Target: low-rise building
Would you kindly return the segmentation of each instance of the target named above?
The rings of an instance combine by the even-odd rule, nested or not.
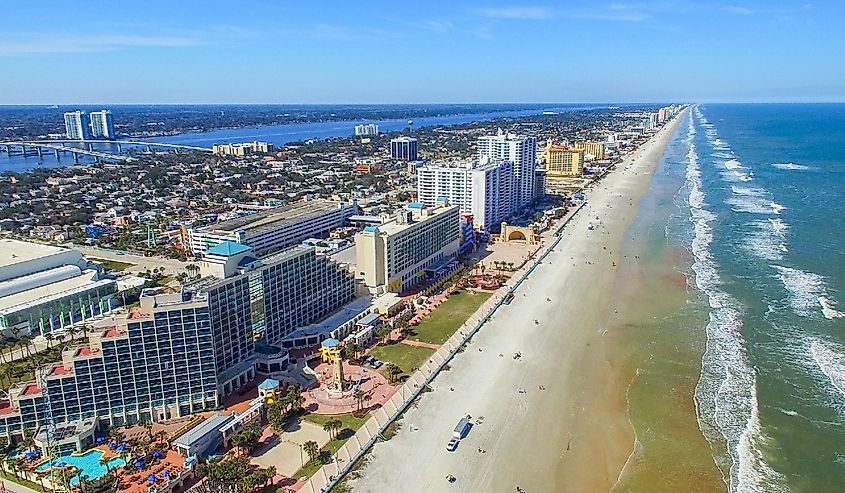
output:
[[[214,154],[224,156],[231,156],[244,157],[259,153],[265,154],[270,153],[275,151],[275,145],[266,142],[254,141],[255,142],[244,143],[222,144],[214,144],[212,150]]]

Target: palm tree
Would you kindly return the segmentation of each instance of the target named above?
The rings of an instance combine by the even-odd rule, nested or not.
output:
[[[48,348],[49,350],[52,346],[51,342],[55,339],[55,335],[51,332],[48,332],[45,336],[47,343]]]
[[[107,459],[104,454],[100,456],[99,461],[100,465],[104,465],[105,466],[107,470],[107,474],[111,474],[110,463],[110,459]]]
[[[329,434],[330,438],[330,440],[334,438],[333,434],[334,426],[334,420],[329,420],[324,423],[323,428],[324,432],[325,431]]]
[[[23,336],[22,336],[20,340],[24,347],[28,358],[32,355],[30,346],[32,341],[31,337],[27,335]]]
[[[4,350],[10,345],[7,343],[4,342],[0,343],[0,362],[4,364],[8,362],[4,359]]]
[[[363,397],[363,393],[360,389],[353,392],[353,398],[355,398],[357,405],[357,411],[360,412],[361,408],[361,402]]]
[[[307,455],[308,455],[311,462],[315,462],[319,457],[320,453],[319,446],[316,441],[307,441],[303,444],[303,448]]]
[[[386,366],[386,370],[388,374],[389,380],[390,383],[394,383],[396,379],[396,376],[402,373],[402,370],[396,364],[392,363],[388,363]]]

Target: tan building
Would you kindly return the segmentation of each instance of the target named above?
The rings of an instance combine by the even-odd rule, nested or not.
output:
[[[554,145],[550,139],[546,147],[545,157],[546,175],[547,179],[552,179],[562,177],[572,177],[581,175],[583,163],[584,151],[580,149],[569,148],[563,145]]]
[[[576,141],[574,148],[584,151],[584,161],[599,160],[604,159],[605,149],[604,143],[600,142],[582,141]]]
[[[265,142],[254,141],[250,143],[222,144],[217,144],[213,145],[212,150],[214,154],[223,156],[228,155],[243,157],[259,153],[265,154],[275,151],[275,145]]]
[[[412,203],[393,217],[376,226],[368,226],[360,233],[355,236],[356,250],[356,277],[362,280],[369,290],[376,293],[391,292],[398,293],[412,286],[428,275],[436,276],[439,270],[448,268],[459,247],[461,235],[459,214],[460,208],[446,203],[434,208],[427,208],[420,203]]]

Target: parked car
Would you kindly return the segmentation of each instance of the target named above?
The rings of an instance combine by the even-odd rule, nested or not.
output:
[[[459,444],[460,440],[454,437],[452,437],[449,441],[447,445],[446,450],[450,452],[454,452]]]

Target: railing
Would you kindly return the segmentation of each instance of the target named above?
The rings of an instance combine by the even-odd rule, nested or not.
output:
[[[382,407],[375,411],[360,429],[334,454],[332,462],[323,466],[299,489],[299,493],[327,493],[339,482],[377,441],[379,437],[395,420],[401,416],[460,350],[482,327],[504,303],[505,297],[515,291],[534,270],[556,247],[562,239],[561,232],[584,206],[582,202],[554,233],[555,239],[529,266],[524,266],[505,283],[506,290],[498,292],[490,298],[426,361],[421,369],[412,374],[400,388]]]

